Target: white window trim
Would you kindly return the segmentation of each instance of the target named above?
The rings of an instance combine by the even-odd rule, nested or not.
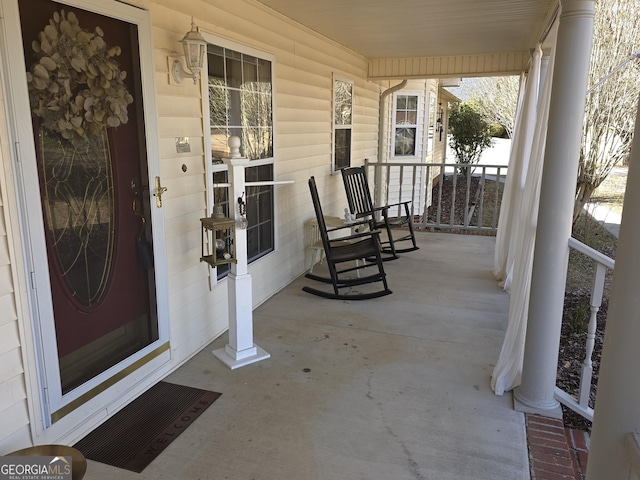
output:
[[[331,173],[334,174],[339,173],[341,169],[337,169],[335,163],[335,149],[336,145],[335,138],[335,134],[336,130],[345,129],[349,129],[351,132],[349,165],[347,167],[351,166],[353,162],[353,154],[354,110],[355,82],[351,78],[334,73],[332,76],[331,91],[332,100],[331,103],[331,123],[332,127],[331,150]],[[335,82],[339,81],[351,84],[352,89],[351,106],[351,124],[347,125],[335,125]]]
[[[251,161],[251,166],[257,166],[269,164],[273,165],[273,184],[277,186],[277,165],[275,160],[277,137],[275,128],[276,67],[275,55],[259,49],[215,35],[205,30],[199,30],[207,43],[259,58],[271,62],[271,74],[273,125],[273,157]],[[213,173],[228,170],[228,166],[224,164],[213,164],[212,156],[211,135],[207,132],[211,132],[211,126],[207,103],[208,102],[207,55],[205,55],[205,63],[201,72],[201,93],[203,113],[205,170],[206,178],[207,212],[211,212],[213,208]],[[278,188],[274,188],[273,193],[274,210],[273,214],[274,230],[274,246],[273,251],[261,257],[248,265],[250,271],[265,259],[279,251],[279,239],[278,230],[279,220],[278,197]],[[216,286],[219,282],[217,276],[217,267],[209,267],[210,287]],[[227,276],[221,280],[225,283]]]
[[[422,118],[424,110],[424,93],[420,91],[403,90],[394,93],[392,98],[393,104],[391,120],[391,129],[390,134],[391,138],[390,157],[404,160],[421,158],[422,146],[424,143],[424,135],[422,131]],[[395,152],[396,128],[401,127],[396,124],[397,100],[397,96],[414,96],[418,97],[417,103],[416,124],[416,141],[413,155],[396,155]]]

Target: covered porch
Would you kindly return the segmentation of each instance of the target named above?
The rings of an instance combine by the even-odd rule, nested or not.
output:
[[[224,317],[211,306],[226,305],[225,286],[192,301],[193,285],[204,286],[202,270],[192,265],[194,232],[183,229],[185,218],[201,218],[206,155],[197,151],[178,173],[195,172],[192,178],[173,177],[164,213],[171,228],[167,237],[169,278],[173,287],[170,329],[174,359],[168,381],[222,392],[222,397],[140,475],[91,462],[87,478],[310,478],[365,478],[512,479],[529,478],[525,411],[551,413],[558,408],[555,392],[557,347],[576,163],[593,17],[593,0],[563,0],[548,110],[549,126],[535,145],[546,145],[539,207],[531,218],[540,220],[535,238],[535,258],[531,284],[531,304],[521,385],[515,391],[520,411],[514,410],[511,389],[496,397],[489,384],[499,356],[509,317],[509,297],[493,278],[495,238],[421,233],[422,249],[386,265],[393,296],[365,302],[338,302],[311,297],[300,290],[307,281],[300,277],[269,299],[274,290],[302,272],[300,227],[311,211],[303,184],[312,173],[327,179],[327,197],[338,192],[339,179],[330,173],[329,80],[332,74],[346,71],[359,80],[357,127],[367,130],[353,161],[373,155],[382,164],[381,149],[375,150],[375,120],[382,118],[384,89],[405,78],[445,79],[454,76],[517,74],[529,69],[530,51],[535,45],[541,71],[530,78],[544,78],[545,43],[559,13],[554,2],[521,1],[514,10],[503,8],[508,2],[497,2],[492,6],[506,15],[489,15],[491,26],[460,4],[451,4],[460,11],[444,11],[444,18],[467,19],[461,24],[441,21],[436,2],[425,2],[431,19],[443,27],[426,29],[419,21],[411,29],[385,22],[386,34],[380,35],[377,21],[369,21],[369,29],[385,48],[371,49],[371,41],[356,43],[338,33],[358,31],[339,24],[372,17],[350,9],[360,2],[327,2],[326,17],[320,17],[311,3],[301,12],[336,31],[324,31],[292,9],[303,2],[249,1],[241,5],[198,2],[186,10],[160,2],[133,0],[155,14],[157,66],[154,74],[163,81],[156,95],[162,106],[162,164],[166,171],[176,166],[173,140],[201,128],[201,91],[195,90],[189,108],[182,109],[184,93],[165,79],[166,42],[175,49],[173,13],[194,14],[207,32],[264,50],[279,66],[276,125],[280,141],[275,156],[279,178],[295,184],[278,198],[278,250],[252,272],[268,300],[254,310],[256,340],[272,358],[231,372],[210,353],[228,342],[226,333],[195,354],[214,334],[213,321],[224,324]],[[629,463],[622,437],[637,429],[632,425],[640,383],[632,375],[629,383],[614,361],[609,368],[610,382],[601,384],[599,402],[603,426],[615,425],[592,450],[602,471],[609,471],[609,445],[616,445],[614,463],[623,471]],[[35,438],[39,426],[26,411],[30,392],[22,393],[24,381],[35,391],[36,378],[18,374],[6,419],[18,408],[26,419],[10,444],[71,435],[60,422],[48,437]],[[624,321],[609,344],[626,356],[620,364],[630,367],[637,357],[632,321]],[[630,286],[616,299],[632,312],[617,311],[620,317],[634,319],[636,261],[619,275]],[[631,259],[638,220],[630,216],[627,239],[619,255]],[[392,37],[394,31],[418,34],[422,42],[404,43]],[[31,356],[29,317],[25,317],[21,340]],[[352,53],[368,70],[367,76],[351,65]],[[93,411],[71,421],[85,429]],[[283,38],[272,34],[285,24],[291,36]],[[386,17],[391,8],[365,8]],[[340,53],[336,60],[324,53],[329,46]],[[120,408],[106,402],[105,416]],[[348,10],[333,16],[330,4]],[[274,266],[288,266],[277,280]],[[17,352],[17,340],[3,351]],[[618,408],[615,399],[624,399],[625,411]],[[267,17],[269,28],[255,29]],[[470,29],[476,24],[485,29],[474,34]],[[22,373],[22,357],[14,363]],[[138,381],[137,392],[149,386]],[[507,29],[486,28],[500,23]],[[39,407],[39,397],[28,405]]]
[[[421,248],[385,265],[392,295],[372,300],[343,302],[315,297],[300,290],[311,281],[301,276],[254,311],[255,340],[272,355],[270,359],[231,371],[210,353],[228,342],[226,333],[165,379],[170,382],[221,392],[222,396],[139,475],[90,461],[86,479],[132,478],[337,479],[530,479],[524,414],[513,409],[512,393],[497,397],[490,388],[490,378],[501,347],[507,322],[509,295],[498,286],[492,272],[495,237],[418,232]]]

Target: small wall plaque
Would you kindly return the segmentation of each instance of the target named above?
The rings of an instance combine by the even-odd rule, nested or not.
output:
[[[190,141],[189,137],[176,137],[176,149],[177,153],[189,153],[191,152],[190,147]]]

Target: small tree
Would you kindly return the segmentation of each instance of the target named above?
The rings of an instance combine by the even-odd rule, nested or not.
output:
[[[463,103],[451,111],[449,118],[449,126],[451,137],[450,146],[456,154],[456,163],[464,165],[470,165],[479,161],[481,153],[487,148],[492,145],[492,139],[489,130],[489,125],[471,103]],[[468,168],[460,168],[459,170],[462,175],[466,174]]]

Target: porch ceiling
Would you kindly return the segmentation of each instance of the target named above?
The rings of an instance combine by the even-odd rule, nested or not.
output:
[[[557,0],[394,0],[317,0],[310,2],[295,0],[258,0],[263,4],[369,59],[394,58],[491,55],[507,53],[527,52],[537,44],[556,8]]]

